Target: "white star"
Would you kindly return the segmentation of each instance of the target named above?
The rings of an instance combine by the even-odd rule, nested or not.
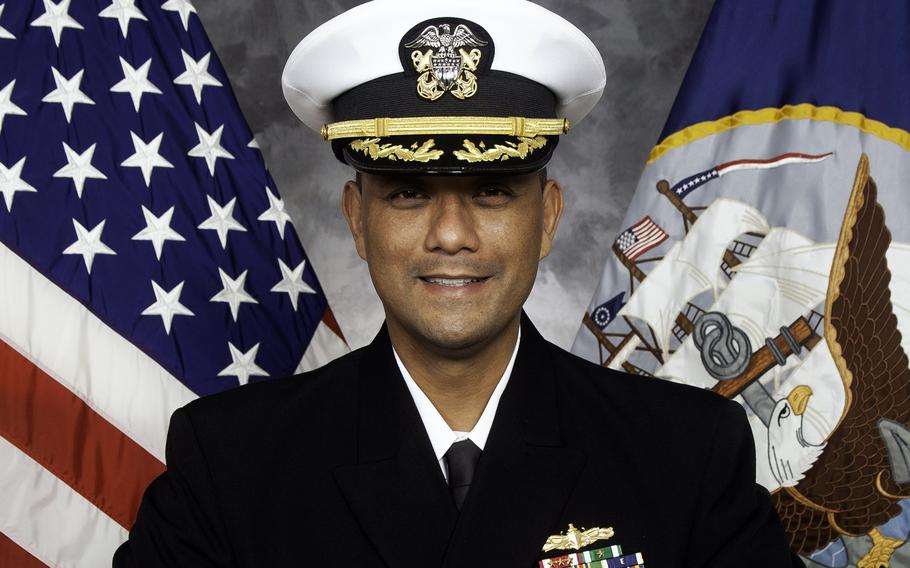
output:
[[[155,167],[171,168],[175,167],[159,154],[159,148],[163,138],[163,133],[161,133],[150,142],[146,144],[133,132],[131,132],[132,141],[135,149],[135,153],[122,162],[120,166],[129,167],[136,167],[141,169],[147,187],[150,187],[150,182],[151,176]]]
[[[77,153],[64,142],[63,145],[67,160],[67,164],[53,174],[53,177],[60,178],[71,178],[75,184],[78,196],[81,198],[86,179],[107,179],[105,175],[93,166],[92,167],[91,161],[97,144],[93,144],[81,154]]]
[[[68,10],[71,0],[61,0],[58,4],[54,4],[51,0],[43,0],[45,11],[46,12],[31,22],[31,26],[38,27],[50,27],[53,34],[56,46],[59,48],[62,31],[66,28],[82,30],[84,29],[77,21],[68,15]]]
[[[255,364],[255,359],[260,343],[258,343],[245,353],[242,352],[230,342],[228,342],[232,363],[218,373],[218,376],[228,376],[232,375],[238,378],[240,385],[247,385],[250,376],[269,376],[267,372]]]
[[[122,34],[126,39],[128,32],[128,27],[131,19],[137,19],[147,21],[147,19],[135,5],[135,0],[112,0],[112,4],[99,13],[99,17],[113,18],[118,20]]]
[[[305,259],[292,270],[279,257],[278,261],[280,270],[282,274],[282,280],[271,289],[272,292],[285,293],[289,295],[293,308],[296,312],[299,295],[300,293],[309,294],[316,294],[316,291],[303,281],[302,277],[305,267]]]
[[[16,37],[7,30],[0,25],[0,39],[14,39]],[[4,4],[0,4],[0,15],[1,17],[5,6]]]
[[[248,271],[244,270],[237,279],[232,279],[219,267],[219,272],[223,287],[224,288],[209,300],[215,302],[224,302],[229,304],[233,320],[237,322],[239,308],[241,303],[251,303],[258,304],[258,302],[244,290],[244,284]]]
[[[248,148],[257,149],[257,150],[261,150],[260,144],[259,144],[258,140],[254,136],[251,140],[247,145]]]
[[[211,196],[207,196],[209,207],[212,215],[197,227],[201,229],[216,230],[222,247],[226,249],[227,238],[229,230],[234,230],[246,232],[246,228],[241,225],[232,215],[233,210],[236,201],[236,197],[232,198],[224,207],[219,206],[217,202]]]
[[[141,98],[144,93],[161,94],[163,93],[152,83],[147,79],[152,60],[151,58],[138,68],[134,68],[121,56],[120,61],[125,78],[110,88],[111,92],[124,93],[130,93],[136,112],[140,111]]]
[[[162,317],[163,323],[167,334],[169,335],[172,321],[175,315],[179,315],[194,316],[195,314],[180,303],[179,300],[182,290],[185,281],[182,281],[170,291],[166,291],[158,285],[155,281],[151,281],[156,299],[156,301],[144,310],[141,315],[158,315]]]
[[[199,157],[204,158],[207,164],[211,175],[213,175],[217,158],[234,159],[233,155],[224,149],[220,144],[220,140],[224,129],[224,125],[219,126],[212,134],[208,133],[197,123],[195,123],[196,130],[199,141],[198,145],[189,150],[188,155],[192,157]]]
[[[21,173],[25,163],[26,158],[24,157],[9,169],[4,164],[0,163],[0,194],[3,195],[7,210],[11,212],[12,203],[16,192],[38,192],[35,188],[22,180]]]
[[[266,187],[267,195],[270,205],[270,207],[258,217],[258,221],[274,221],[282,239],[284,238],[284,232],[286,223],[292,220],[290,215],[284,211],[285,206],[284,201],[273,194],[270,188]]]
[[[16,80],[14,79],[3,88],[0,92],[0,132],[2,129],[3,121],[6,115],[10,115],[27,116],[27,113],[22,109],[11,101],[12,92],[14,88]]]
[[[106,220],[102,220],[99,224],[89,231],[76,220],[72,219],[77,235],[77,240],[65,249],[62,254],[78,254],[82,256],[89,275],[91,272],[93,261],[96,254],[117,255],[114,251],[101,241],[101,236]]]
[[[147,226],[130,239],[139,241],[143,240],[152,242],[157,259],[160,261],[164,242],[169,240],[174,241],[185,241],[185,238],[170,227],[171,219],[175,208],[173,206],[159,217],[157,217],[143,205],[142,208],[143,214]]]
[[[68,124],[71,120],[73,108],[75,104],[88,104],[93,105],[96,103],[80,90],[80,85],[84,71],[84,68],[78,72],[69,79],[64,78],[62,74],[52,67],[53,76],[56,85],[56,89],[47,94],[41,102],[58,103],[62,105]]]
[[[195,95],[197,103],[201,103],[202,91],[205,86],[212,86],[221,87],[222,83],[208,73],[208,68],[211,52],[204,55],[199,61],[195,61],[189,54],[181,50],[186,71],[173,80],[175,84],[191,86]]]
[[[190,13],[196,13],[196,10],[189,0],[169,0],[161,6],[162,9],[179,13],[183,25],[186,31],[188,31],[188,22]]]

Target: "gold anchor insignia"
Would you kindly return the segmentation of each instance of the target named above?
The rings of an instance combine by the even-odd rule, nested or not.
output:
[[[544,553],[553,550],[578,550],[597,541],[609,539],[614,536],[614,531],[612,527],[602,528],[597,527],[585,530],[583,526],[581,530],[575,528],[571,522],[567,530],[564,534],[552,535],[548,537],[542,549]]]

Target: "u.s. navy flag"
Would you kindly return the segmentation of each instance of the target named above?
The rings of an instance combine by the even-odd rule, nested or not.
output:
[[[0,3],[0,566],[103,566],[126,536],[147,483],[163,470],[165,433],[171,412],[198,396],[316,366],[347,350],[319,284],[223,71],[189,0],[14,0]]]
[[[910,4],[903,2],[717,1],[658,145],[652,151],[622,228],[638,227],[644,217],[669,238],[638,249],[621,239],[608,253],[603,275],[574,344],[574,352],[612,368],[703,387],[740,402],[746,409],[755,437],[758,481],[769,490],[789,534],[792,549],[809,559],[809,566],[910,566],[910,504],[910,371],[907,354],[910,343],[910,131]]]

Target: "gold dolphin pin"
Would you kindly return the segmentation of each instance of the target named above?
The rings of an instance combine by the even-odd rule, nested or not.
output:
[[[612,527],[602,528],[597,527],[586,530],[582,526],[582,530],[576,529],[572,523],[570,523],[567,531],[563,534],[549,536],[546,541],[543,547],[543,552],[548,552],[552,550],[578,550],[597,541],[609,539],[613,537],[614,531]]]

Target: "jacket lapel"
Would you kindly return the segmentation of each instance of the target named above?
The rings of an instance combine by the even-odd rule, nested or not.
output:
[[[358,460],[356,464],[335,468],[335,478],[347,502],[368,538],[388,565],[392,567],[412,566],[419,557],[429,566],[441,564],[456,522],[457,514],[420,417],[395,362],[385,325],[371,345],[367,347],[361,363],[356,414],[358,422]]]
[[[550,347],[523,314],[521,343],[512,375],[500,401],[486,446],[478,463],[475,480],[464,504],[445,559],[445,567],[470,566],[482,556],[482,565],[531,566],[541,555],[541,548],[548,535],[552,534],[586,460],[584,452],[566,447],[561,437],[555,376],[548,352]]]

